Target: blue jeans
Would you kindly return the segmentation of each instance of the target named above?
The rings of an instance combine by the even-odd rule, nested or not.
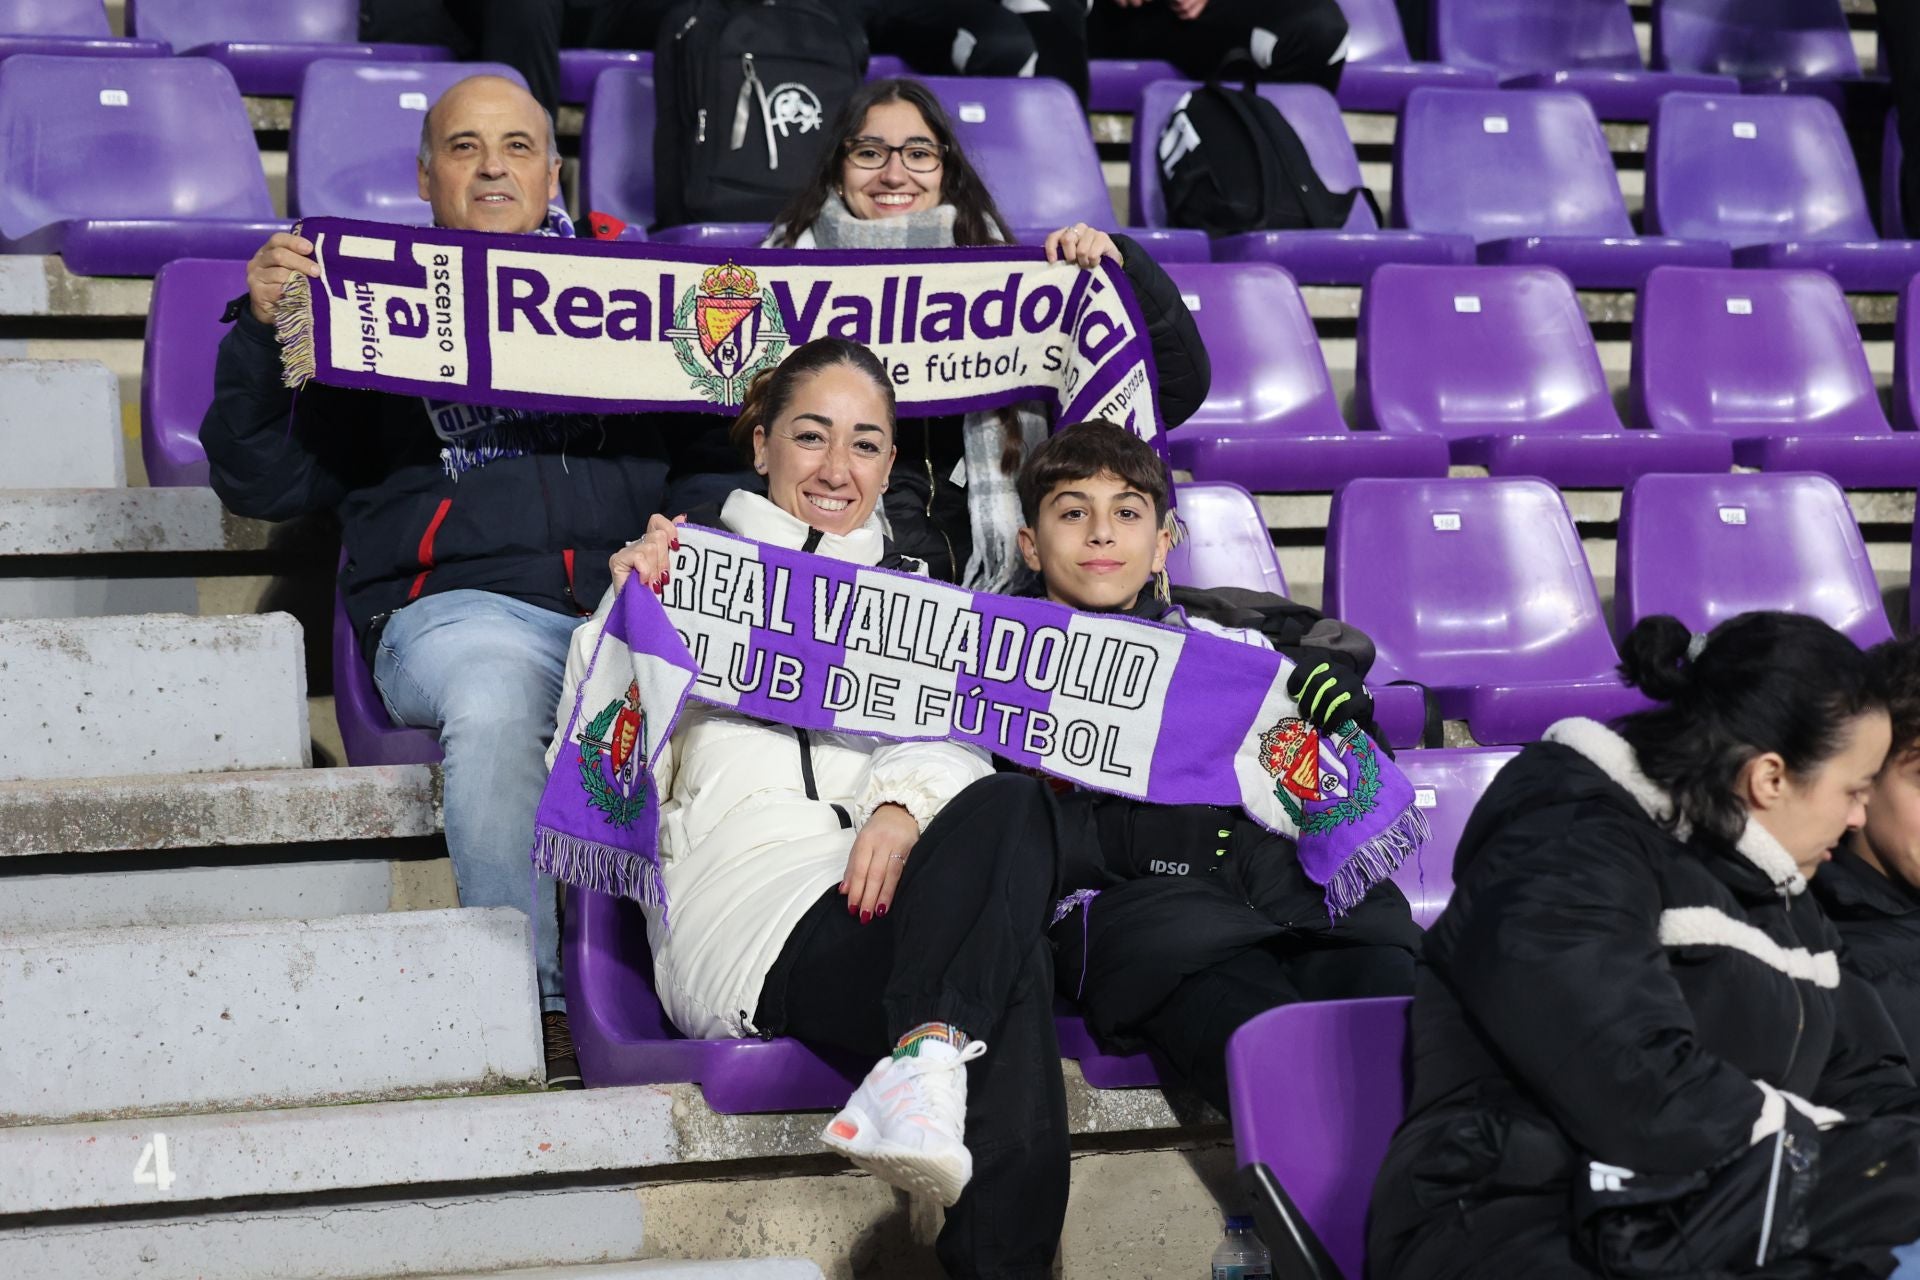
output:
[[[530,858],[535,814],[548,774],[543,754],[553,734],[569,641],[580,620],[489,591],[459,590],[423,597],[392,614],[376,645],[374,681],[394,722],[437,732],[444,752],[443,783],[446,838],[462,906],[528,908],[531,892],[535,958],[542,1010],[564,1010],[556,886],[543,876],[534,894]]]
[[[1897,1269],[1892,1273],[1890,1280],[1920,1280],[1920,1241],[1894,1249],[1894,1255],[1898,1261]]]

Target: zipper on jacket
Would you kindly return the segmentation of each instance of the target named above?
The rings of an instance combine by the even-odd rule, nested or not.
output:
[[[794,731],[800,754],[800,763],[804,789],[807,799],[818,802],[821,798],[818,791],[811,753],[811,738],[808,730],[795,726]],[[843,829],[849,829],[854,825],[847,810],[840,804],[829,802],[830,806],[835,812]]]
[[[1789,976],[1789,983],[1796,999],[1797,1021],[1796,1030],[1786,1065],[1782,1073],[1783,1086],[1789,1076],[1797,1057],[1805,1026],[1805,1004],[1798,980]],[[1798,935],[1791,916],[1791,903],[1786,889],[1780,889],[1779,894],[1786,930],[1793,946],[1799,948]]]
[[[963,567],[957,564],[957,558],[950,538],[944,529],[933,520],[933,510],[937,487],[931,460],[930,442],[923,433],[923,461],[928,481],[928,496],[925,513],[930,527],[939,532],[947,551],[952,581],[959,582]]]

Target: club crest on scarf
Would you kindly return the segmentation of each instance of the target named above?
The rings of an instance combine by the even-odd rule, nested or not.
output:
[[[646,808],[646,789],[640,785],[646,753],[646,720],[637,680],[630,683],[624,697],[608,703],[575,737],[580,749],[580,779],[591,807],[607,815],[606,822],[621,828],[631,828]]]
[[[1274,796],[1303,833],[1319,833],[1359,820],[1374,810],[1379,787],[1379,770],[1376,748],[1351,720],[1344,724],[1333,742],[1326,741],[1318,730],[1299,718],[1284,718],[1259,736],[1259,757],[1266,772],[1276,780]]]
[[[675,328],[668,331],[680,363],[696,390],[717,404],[739,404],[744,398],[746,387],[757,373],[778,363],[788,339],[777,303],[753,271],[730,261],[703,273],[698,286],[685,291],[674,316]]]

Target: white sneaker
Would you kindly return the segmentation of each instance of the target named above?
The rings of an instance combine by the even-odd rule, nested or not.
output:
[[[881,1059],[822,1133],[823,1142],[881,1180],[915,1194],[929,1196],[949,1207],[958,1200],[972,1174],[972,1157],[965,1145],[966,1064],[985,1054],[986,1043],[974,1039],[960,1051],[941,1041],[922,1042],[916,1056]]]

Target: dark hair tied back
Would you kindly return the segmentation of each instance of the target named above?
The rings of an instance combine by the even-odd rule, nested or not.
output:
[[[882,362],[868,347],[843,338],[819,338],[792,350],[781,363],[756,375],[748,385],[737,416],[729,432],[729,440],[744,457],[751,459],[754,427],[771,424],[784,416],[798,388],[807,378],[832,366],[850,366],[867,376],[883,394],[889,433],[895,427],[896,401],[894,388]]]
[[[1674,701],[1690,685],[1691,661],[1689,651],[1694,636],[1685,625],[1671,615],[1653,615],[1642,619],[1632,628],[1620,646],[1622,660],[1618,668],[1626,682],[1658,702]]]

